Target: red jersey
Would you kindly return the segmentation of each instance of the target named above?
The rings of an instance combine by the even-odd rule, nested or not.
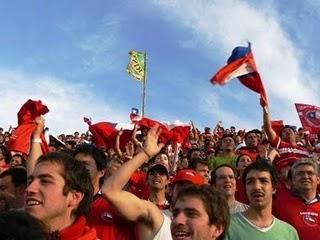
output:
[[[294,193],[289,194],[282,194],[276,201],[274,205],[274,215],[280,219],[292,225],[297,231],[299,235],[300,240],[307,240],[316,239],[320,234],[320,195],[318,194],[315,199],[308,203],[303,199]]]
[[[308,151],[303,147],[302,146],[294,145],[284,141],[278,136],[276,136],[275,140],[270,144],[275,147],[279,150],[280,157],[274,160],[274,164],[278,170],[282,169],[282,168],[292,164],[299,159],[304,157],[308,157],[309,155]]]
[[[243,183],[241,178],[237,178],[236,182],[236,186],[235,199],[238,201],[242,203],[249,204],[249,203],[246,193],[245,187]]]
[[[85,217],[81,216],[70,226],[62,230],[58,233],[59,235],[59,239],[62,240],[98,240],[96,232],[97,231],[93,228],[89,228],[86,221]]]
[[[135,240],[135,227],[134,229],[135,224],[122,218],[110,205],[101,195],[98,195],[93,202],[92,207],[90,214],[89,221],[89,225],[95,227],[96,231],[97,231],[97,235],[100,240]]]

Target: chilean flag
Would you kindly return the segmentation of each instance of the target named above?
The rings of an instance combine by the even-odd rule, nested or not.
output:
[[[89,130],[92,134],[93,138],[93,141],[98,148],[107,150],[107,149],[116,147],[115,146],[115,141],[117,136],[120,129],[123,129],[123,133],[120,137],[120,148],[123,152],[125,149],[125,147],[132,138],[133,126],[132,124],[126,124],[107,122],[100,122],[93,124],[91,123],[91,119],[89,118],[84,118],[84,122],[86,122],[89,126]]]
[[[184,144],[183,145],[187,143],[189,139],[190,129],[190,124],[181,122],[177,120],[172,123],[162,123],[156,120],[145,117],[142,117],[137,114],[135,114],[131,113],[130,117],[132,122],[139,125],[140,128],[144,128],[149,129],[155,125],[156,124],[158,124],[161,130],[160,139],[161,142],[166,143],[171,142],[175,143]]]
[[[261,98],[266,106],[268,102],[266,93],[255,63],[253,54],[251,50],[251,45],[252,44],[248,43],[248,47],[238,47],[234,48],[231,55],[228,60],[226,65],[219,70],[211,79],[210,81],[212,84],[216,84],[223,85],[230,81],[230,80],[234,78],[238,78],[243,85],[256,92],[259,93]]]
[[[309,137],[314,138],[315,138],[318,133],[320,133],[320,107],[312,105],[305,104],[299,103],[295,103],[295,106],[300,119],[302,125],[304,129],[305,130],[310,132],[311,136]]]

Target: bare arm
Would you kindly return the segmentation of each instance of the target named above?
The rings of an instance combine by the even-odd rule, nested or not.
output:
[[[271,118],[269,112],[270,112],[268,107],[267,105],[263,105],[263,104],[260,100],[263,111],[263,119],[264,129],[267,135],[268,139],[270,142],[274,141],[277,135],[273,129],[271,125]]]
[[[164,145],[163,143],[158,144],[158,139],[161,131],[157,125],[149,130],[145,144],[142,150],[130,160],[123,165],[111,176],[106,180],[101,189],[103,196],[127,219],[131,221],[136,221],[144,223],[149,223],[145,226],[150,226],[153,233],[155,233],[160,227],[163,221],[163,217],[161,211],[151,202],[142,200],[130,193],[122,190],[135,170],[139,168],[143,163],[158,153]]]
[[[115,144],[115,150],[117,154],[121,157],[123,156],[122,152],[120,148],[120,138],[123,132],[123,129],[121,128],[116,137]]]
[[[37,160],[43,153],[41,147],[41,142],[39,142],[41,139],[41,135],[43,131],[45,124],[45,119],[41,116],[40,116],[35,119],[36,127],[35,131],[33,133],[31,142],[30,151],[28,156],[27,165],[27,171],[28,177],[33,171]]]

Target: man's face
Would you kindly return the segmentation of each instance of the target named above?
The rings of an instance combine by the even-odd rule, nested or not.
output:
[[[63,193],[63,189],[65,185],[65,181],[61,174],[62,174],[62,170],[60,166],[56,164],[48,162],[44,162],[36,165],[34,170],[32,174],[29,178],[29,184],[26,190],[25,201],[25,210],[33,216],[41,220],[50,227],[57,226],[57,224],[65,223],[66,221],[70,221],[71,215],[73,198],[71,192],[65,195]]]
[[[251,132],[252,133],[248,133],[246,137],[245,142],[248,147],[256,147],[258,145],[259,141],[259,139],[258,134]]]
[[[89,171],[92,183],[94,187],[94,189],[99,189],[99,182],[100,178],[104,176],[105,171],[99,171],[97,168],[96,163],[93,157],[89,155],[81,153],[77,153],[75,157],[76,160],[84,162],[84,163],[86,167]]]
[[[202,201],[198,197],[189,196],[178,199],[173,209],[173,218],[171,224],[171,234],[173,240],[199,240],[197,239],[206,240],[210,240],[215,239],[223,233],[223,228],[219,226],[209,224],[209,218]]]
[[[252,170],[247,174],[245,184],[247,197],[248,197],[250,207],[251,207],[258,210],[264,209],[268,207],[271,207],[272,203],[272,196],[275,191],[275,190],[272,185],[271,176],[269,172],[265,171]]]
[[[233,139],[234,138],[229,137],[225,137],[225,139],[224,137],[221,143],[221,146],[223,150],[234,150],[235,148],[235,143]]]
[[[206,165],[201,163],[197,163],[195,169],[195,171],[202,175],[204,178],[205,184],[209,184],[208,183],[210,179],[209,172],[209,167]]]
[[[310,165],[304,164],[306,165],[303,165],[297,166],[294,172],[292,179],[292,183],[294,187],[295,190],[302,193],[312,191],[316,192],[317,186],[320,182],[320,179],[316,172],[314,168]]]
[[[289,142],[293,142],[291,141],[295,140],[295,133],[291,128],[287,127],[283,129],[281,135],[281,137],[284,141]]]
[[[216,170],[216,172],[215,185],[218,191],[220,191],[223,195],[228,196],[234,196],[236,189],[236,180],[235,175],[233,171],[230,167],[221,167]]]
[[[190,156],[191,159],[196,158],[201,158],[201,151],[197,150],[196,150],[192,151],[192,152]]]
[[[148,174],[148,183],[152,190],[153,189],[165,189],[168,183],[168,177],[165,170],[160,168],[153,168],[155,169],[151,169]]]
[[[13,195],[14,197],[16,194],[16,188],[12,181],[12,177],[9,175],[5,176],[0,179],[0,191],[2,192],[6,192]]]

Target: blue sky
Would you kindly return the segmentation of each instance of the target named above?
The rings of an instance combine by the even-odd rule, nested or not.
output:
[[[27,99],[42,100],[50,110],[46,117],[48,126],[53,133],[72,133],[77,130],[84,131],[88,128],[82,121],[83,116],[92,117],[93,121],[129,122],[129,114],[132,107],[141,108],[142,85],[128,76],[125,70],[128,60],[128,51],[134,49],[148,52],[148,75],[146,116],[166,122],[193,120],[198,127],[214,126],[220,119],[225,127],[235,126],[248,129],[262,126],[262,117],[258,95],[245,88],[236,79],[223,87],[210,85],[209,80],[216,71],[224,65],[233,48],[251,41],[257,65],[269,96],[272,119],[284,119],[286,124],[301,125],[294,107],[295,102],[319,105],[319,74],[320,34],[318,25],[320,21],[320,4],[313,0],[299,1],[280,0],[276,1],[189,0],[139,0],[42,1],[38,0],[28,1],[13,0],[2,3],[0,11],[0,27],[2,31],[0,39],[0,79],[2,98],[0,102],[0,126],[7,128],[10,124],[16,127],[18,110]]]

